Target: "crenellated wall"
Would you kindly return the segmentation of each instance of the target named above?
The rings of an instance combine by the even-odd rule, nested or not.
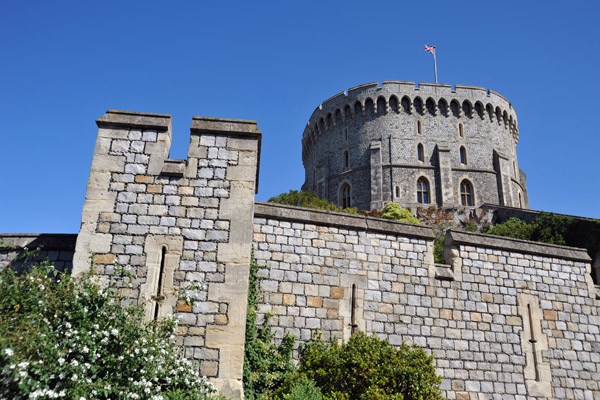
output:
[[[524,174],[519,170],[516,151],[519,136],[516,113],[512,105],[501,95],[479,87],[422,83],[417,86],[412,82],[384,81],[380,85],[376,82],[355,87],[326,100],[313,113],[304,131],[302,139],[305,174],[304,190],[311,190],[339,205],[343,204],[343,185],[349,185],[351,190],[350,205],[363,209],[381,208],[386,202],[395,201],[410,208],[430,204],[446,207],[462,206],[461,183],[467,181],[473,186],[472,206],[488,203],[527,208],[528,200]],[[416,193],[417,181],[420,177],[426,179],[430,192],[428,201],[420,203]],[[379,163],[373,164],[372,151],[374,147],[379,149]]]
[[[89,268],[89,256],[91,252],[99,275],[109,278],[116,263],[126,266],[133,274],[132,288],[121,288],[129,298],[144,305],[146,320],[174,314],[180,321],[176,340],[185,347],[185,355],[199,362],[201,373],[212,378],[223,394],[239,398],[242,394],[242,377],[249,266],[251,252],[253,201],[257,185],[260,142],[261,134],[254,121],[193,117],[187,160],[168,159],[171,137],[171,119],[169,115],[125,112],[110,110],[96,121],[99,128],[74,259],[73,274],[78,275]],[[193,308],[178,299],[177,292],[194,283],[204,285]]]

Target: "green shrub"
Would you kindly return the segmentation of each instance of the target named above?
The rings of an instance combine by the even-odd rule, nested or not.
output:
[[[301,191],[291,190],[287,193],[283,193],[270,198],[267,202],[287,205],[310,208],[328,211],[342,212],[352,214],[358,214],[358,211],[356,207],[348,208],[342,208],[326,200],[327,199],[318,198],[314,192],[310,191]]]
[[[542,212],[533,223],[534,232],[532,236],[533,240],[553,244],[566,245],[565,236],[570,227],[573,222],[573,219],[567,216],[559,215],[552,213]]]
[[[292,386],[289,393],[283,396],[283,400],[322,400],[322,394],[320,390],[316,385],[315,382],[305,377],[300,377]]]
[[[420,220],[412,215],[410,211],[406,209],[401,207],[397,202],[391,202],[386,204],[383,210],[382,218],[390,219],[408,223],[420,224]]]
[[[205,399],[213,391],[207,381],[198,375],[197,370],[189,361],[182,357],[181,350],[171,339],[177,322],[169,318],[144,325],[140,306],[123,306],[114,284],[104,288],[88,275],[77,278],[58,272],[46,262],[18,275],[9,267],[0,272],[0,382],[0,398],[20,399],[39,398],[94,399]],[[127,275],[126,271],[117,268],[121,282]]]
[[[324,399],[329,400],[337,399],[354,400],[384,400],[442,399],[439,389],[441,378],[436,374],[432,356],[428,356],[424,350],[403,343],[400,347],[393,347],[385,340],[359,332],[351,337],[347,343],[339,345],[337,341],[325,343],[318,339],[312,341],[303,346],[299,365],[299,374],[313,380],[321,390]]]
[[[514,238],[528,240],[533,240],[534,227],[528,224],[522,220],[514,217],[503,223],[497,224],[493,226],[487,226],[484,231],[484,233],[494,235]]]

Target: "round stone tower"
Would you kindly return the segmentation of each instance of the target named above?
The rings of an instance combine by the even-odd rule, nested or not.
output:
[[[376,82],[358,86],[336,95],[322,103],[313,113],[304,131],[302,139],[305,182],[302,189],[315,191],[318,195],[341,206],[357,207],[361,209],[381,209],[386,202],[395,201],[406,207],[432,206],[453,208],[474,207],[487,203],[524,208],[528,208],[528,202],[525,175],[518,167],[516,148],[519,136],[516,113],[510,102],[498,93],[478,87],[424,83],[415,86],[414,82],[385,81],[380,85]]]

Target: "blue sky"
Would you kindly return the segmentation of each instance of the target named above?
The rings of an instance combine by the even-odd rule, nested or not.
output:
[[[186,158],[192,115],[256,120],[263,134],[258,201],[302,185],[301,134],[312,111],[325,99],[358,84],[384,80],[433,81],[431,56],[423,51],[424,44],[437,45],[439,82],[480,86],[502,93],[516,108],[520,129],[519,164],[526,174],[531,208],[599,218],[600,133],[598,128],[600,81],[599,75],[600,3],[593,1],[500,2],[314,1],[185,1],[21,2],[6,0],[0,8],[0,166],[3,176],[0,200],[0,232],[78,232],[97,129],[94,121],[108,109],[166,113],[173,115],[172,158]]]

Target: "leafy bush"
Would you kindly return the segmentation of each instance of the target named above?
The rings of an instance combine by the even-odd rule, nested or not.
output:
[[[122,299],[113,285],[104,288],[88,275],[78,279],[56,271],[46,261],[18,275],[9,267],[0,272],[0,398],[21,399],[63,398],[72,399],[205,399],[213,390],[207,381],[198,375],[197,368],[181,356],[181,349],[170,339],[177,323],[172,319],[165,319],[146,325],[142,325],[142,312],[139,306],[121,306]],[[120,278],[124,278],[128,273],[118,268]]]
[[[324,343],[318,338],[303,346],[298,370],[299,374],[313,380],[321,390],[324,400],[384,400],[442,399],[439,389],[441,378],[436,374],[432,356],[428,356],[424,350],[403,343],[400,347],[393,347],[385,340],[359,332],[351,337],[347,343],[339,344],[335,341],[331,343]]]
[[[322,400],[322,395],[321,390],[316,386],[315,382],[305,377],[301,377],[296,381],[294,382],[288,394],[283,395],[283,400]]]
[[[250,400],[259,399],[265,399],[281,387],[287,381],[291,379],[295,371],[295,367],[292,361],[292,356],[295,340],[293,336],[286,335],[279,345],[273,344],[274,336],[270,329],[268,316],[261,327],[257,328],[256,324],[258,305],[260,294],[258,271],[261,268],[252,257],[250,269],[248,304],[245,345],[244,372],[244,397]]]
[[[483,233],[494,235],[514,238],[527,240],[531,240],[534,232],[534,226],[528,224],[522,220],[518,218],[513,217],[506,222],[486,227]]]
[[[442,237],[436,238],[434,240],[434,262],[442,264],[446,262],[445,259],[444,252],[445,254],[445,248],[444,241],[445,243],[445,238],[443,235]]]
[[[390,219],[399,221],[404,222],[416,224],[420,224],[420,220],[412,215],[410,211],[406,209],[401,207],[397,202],[391,202],[386,204],[383,210],[382,218]]]
[[[573,219],[567,216],[559,215],[552,213],[542,212],[536,219],[533,224],[534,232],[532,236],[534,240],[552,244],[566,245],[565,236],[570,226],[573,222]]]
[[[356,207],[348,208],[342,208],[326,200],[327,199],[318,198],[314,192],[310,191],[301,191],[291,190],[287,193],[283,193],[269,199],[267,202],[287,205],[310,208],[329,211],[342,212],[352,214],[358,214],[358,211]]]

